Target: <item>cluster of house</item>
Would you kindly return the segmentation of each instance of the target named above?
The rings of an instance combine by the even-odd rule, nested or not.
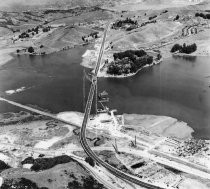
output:
[[[181,143],[177,148],[178,155],[181,156],[185,157],[186,156],[190,156],[198,153],[202,151],[207,149],[208,148],[207,146],[207,142],[204,140],[191,138],[189,139],[188,139]]]

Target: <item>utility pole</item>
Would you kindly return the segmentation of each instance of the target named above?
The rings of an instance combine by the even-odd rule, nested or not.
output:
[[[135,135],[135,148],[137,146],[136,137]]]
[[[118,153],[118,150],[116,138],[115,139],[115,145]]]
[[[119,154],[118,147],[117,146],[116,137],[115,139],[115,146],[113,143],[112,145],[114,148],[116,153]]]
[[[86,76],[85,69],[83,69],[83,109],[85,112],[86,99],[86,95],[85,92],[86,94],[85,88],[85,84]]]
[[[97,102],[98,104],[98,79],[96,75],[96,82],[95,95],[95,108],[96,114],[97,116],[98,107]]]
[[[116,153],[118,154],[118,152],[114,144],[112,144],[113,147]]]

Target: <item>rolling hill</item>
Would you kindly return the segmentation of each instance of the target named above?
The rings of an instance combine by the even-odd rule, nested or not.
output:
[[[57,8],[70,8],[78,6],[94,6],[115,7],[119,7],[122,9],[144,9],[169,7],[186,6],[184,5],[196,4],[201,2],[204,0],[150,0],[105,0],[107,1],[101,0],[35,0],[37,1],[29,0],[9,0],[5,1],[1,0],[0,6],[0,10],[15,11],[22,11],[30,9],[30,10],[35,9]]]

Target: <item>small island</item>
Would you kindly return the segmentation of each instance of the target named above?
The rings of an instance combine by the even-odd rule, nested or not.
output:
[[[106,77],[126,77],[134,75],[143,68],[146,67],[151,66],[160,62],[162,57],[160,53],[147,53],[146,51],[142,50],[126,50],[126,51],[114,53],[113,56],[113,61],[110,61],[106,60],[102,68],[101,68],[99,76]]]

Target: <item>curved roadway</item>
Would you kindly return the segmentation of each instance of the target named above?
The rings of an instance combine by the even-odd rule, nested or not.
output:
[[[95,91],[97,79],[97,75],[100,67],[101,60],[103,55],[104,47],[105,42],[107,33],[109,27],[109,23],[104,33],[104,35],[100,50],[97,62],[92,80],[92,82],[89,93],[88,98],[85,109],[85,113],[80,134],[80,141],[83,148],[87,155],[93,159],[99,164],[104,167],[114,175],[120,178],[121,179],[128,181],[141,186],[144,187],[152,189],[163,189],[162,187],[156,186],[146,182],[141,181],[133,176],[132,176],[121,171],[113,167],[99,158],[98,157],[91,149],[88,144],[86,138],[86,129],[89,118],[89,117],[91,110],[93,98]]]

